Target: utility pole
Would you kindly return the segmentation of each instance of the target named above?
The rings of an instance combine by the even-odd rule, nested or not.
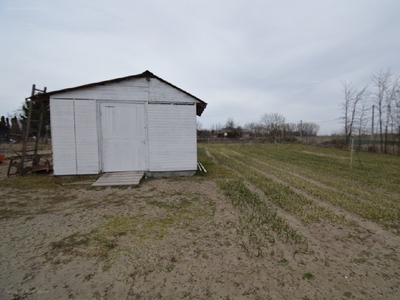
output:
[[[384,153],[387,153],[387,145],[388,131],[388,126],[385,126],[385,140]]]
[[[300,122],[300,132],[301,142],[302,140],[302,119]]]
[[[375,105],[373,105],[372,108],[372,120],[371,125],[372,123],[371,128],[371,144],[373,143],[374,139],[374,111]]]
[[[351,142],[352,140],[351,146],[351,150],[350,165],[350,169],[352,169],[353,152],[354,146],[354,138],[355,137],[351,136]]]

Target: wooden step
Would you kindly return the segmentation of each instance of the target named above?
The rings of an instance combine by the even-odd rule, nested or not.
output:
[[[106,173],[102,176],[95,182],[91,185],[96,186],[109,186],[130,185],[138,185],[140,181],[144,174],[144,171],[131,171],[129,172],[120,172]]]

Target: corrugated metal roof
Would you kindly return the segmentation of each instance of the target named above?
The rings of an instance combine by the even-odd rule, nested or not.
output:
[[[178,87],[159,77],[155,75],[150,71],[146,70],[146,71],[140,74],[134,75],[108,80],[87,84],[70,88],[63,89],[44,93],[41,93],[34,96],[37,100],[48,101],[50,96],[56,94],[66,92],[83,88],[93,87],[94,86],[117,82],[137,78],[149,78],[147,79],[155,78],[163,82],[195,99],[199,102],[196,105],[196,114],[200,117],[207,105],[207,103],[195,96]]]

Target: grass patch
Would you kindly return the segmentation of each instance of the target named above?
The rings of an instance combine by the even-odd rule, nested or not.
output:
[[[315,275],[314,274],[310,272],[307,272],[303,274],[303,279],[305,279],[310,280],[315,278]]]
[[[139,215],[124,215],[120,214],[112,215],[105,215],[102,223],[88,233],[75,233],[60,240],[50,244],[50,250],[46,254],[46,258],[54,263],[66,260],[65,256],[79,256],[94,257],[106,262],[103,269],[108,269],[111,264],[111,260],[128,247],[130,252],[134,249],[138,250],[147,245],[163,239],[169,234],[169,230],[174,227],[189,229],[195,227],[191,223],[201,224],[203,219],[212,216],[212,206],[205,203],[204,209],[198,205],[199,199],[195,196],[188,198],[180,196],[172,202],[151,200],[146,204],[151,212],[155,212],[149,214],[142,215],[140,210],[136,212]],[[156,212],[153,207],[160,209]],[[173,194],[167,197],[174,198]]]
[[[91,175],[85,176],[79,176],[61,177],[57,177],[51,174],[39,174],[34,173],[21,176],[14,176],[4,179],[0,181],[0,187],[3,189],[10,188],[8,189],[19,190],[23,191],[26,190],[35,191],[45,189],[44,190],[65,188],[66,189],[75,189],[80,186],[85,186],[89,184],[88,182],[93,181],[99,177]]]
[[[4,179],[0,181],[0,187],[3,189],[9,188],[15,190],[28,190],[35,191],[41,189],[53,189],[60,188],[55,177],[48,174],[47,175],[43,174],[29,174],[22,176],[15,176]]]
[[[265,172],[274,176],[296,188],[323,201],[329,202],[377,223],[378,223],[400,235],[400,204],[397,200],[400,195],[400,170],[392,167],[400,162],[400,158],[381,155],[367,155],[368,159],[374,158],[383,164],[377,166],[365,171],[355,169],[349,170],[348,160],[343,160],[347,152],[328,149],[324,149],[325,153],[319,153],[320,148],[307,147],[305,152],[302,147],[294,145],[289,146],[283,145],[276,147],[265,146],[261,147],[244,147],[232,145],[228,148],[218,147],[213,151],[222,149],[230,158],[222,157],[227,164],[234,165],[236,161],[245,167],[252,167],[253,171]],[[378,178],[375,182],[375,173]]]
[[[207,155],[207,151],[203,144],[202,146],[198,146],[198,161],[201,162],[207,171],[207,173],[201,172],[198,171],[197,174],[202,177],[206,179],[226,178],[235,178],[236,176],[234,172],[228,168],[214,160],[213,159],[213,158]]]
[[[345,222],[344,215],[337,215],[331,210],[325,207],[319,205],[312,200],[302,195],[297,193],[285,184],[279,183],[260,172],[255,171],[253,168],[230,157],[215,149],[210,149],[210,151],[221,163],[238,172],[241,176],[264,192],[268,199],[278,206],[298,217],[304,224],[308,224],[320,222],[328,222],[343,223]]]
[[[270,207],[267,203],[263,201],[254,193],[248,189],[242,180],[238,179],[234,180],[227,180],[219,182],[219,186],[227,197],[235,207],[239,209],[240,213],[240,226],[237,231],[242,234],[243,238],[240,244],[246,252],[259,257],[265,256],[269,247],[273,246],[277,239],[285,243],[295,245],[294,253],[301,252],[307,252],[308,248],[308,244],[306,238],[292,228],[284,218],[279,216],[275,210]]]

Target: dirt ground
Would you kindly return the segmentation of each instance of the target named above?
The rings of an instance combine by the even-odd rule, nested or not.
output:
[[[400,238],[375,224],[352,215],[347,216],[353,223],[342,226],[322,223],[308,227],[278,208],[279,213],[310,242],[308,253],[292,252],[292,246],[277,241],[265,257],[250,256],[241,246],[240,214],[221,193],[214,178],[201,177],[170,179],[144,179],[138,187],[122,187],[92,188],[93,178],[57,179],[50,175],[5,179],[7,162],[0,166],[0,212],[0,299],[400,299],[400,271],[399,254]]]

